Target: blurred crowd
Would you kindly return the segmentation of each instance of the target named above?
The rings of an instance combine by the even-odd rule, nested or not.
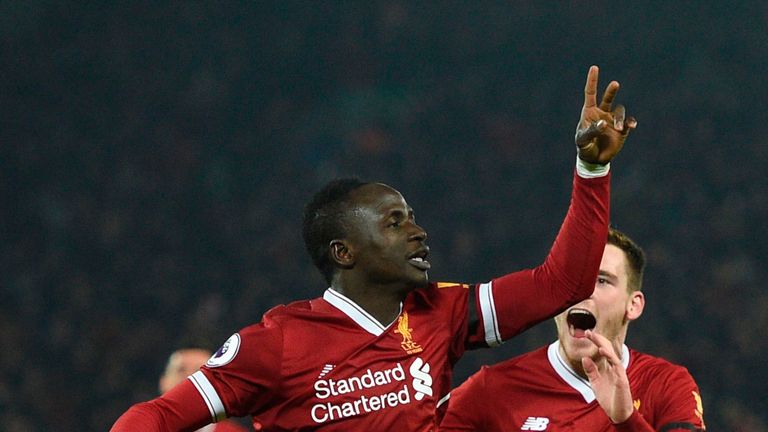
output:
[[[645,287],[648,307],[631,331],[628,345],[688,366],[701,388],[709,428],[724,431],[768,431],[768,339],[761,333],[768,326],[767,257],[768,175],[768,112],[757,107],[768,95],[768,84],[762,79],[768,60],[767,6],[759,2],[697,6],[653,2],[618,12],[600,3],[499,3],[323,2],[307,8],[304,2],[95,4],[38,2],[2,5],[3,117],[0,144],[0,427],[4,431],[105,430],[131,404],[157,395],[157,378],[169,353],[184,345],[217,348],[233,331],[256,321],[273,305],[320,295],[325,287],[306,254],[301,239],[301,209],[314,190],[335,176],[350,175],[389,183],[403,192],[430,238],[433,280],[476,282],[542,261],[567,207],[575,153],[572,138],[581,103],[583,81],[590,63],[601,65],[601,89],[613,78],[622,82],[619,99],[640,124],[614,165],[612,222],[644,246],[649,258]],[[471,354],[456,367],[457,384],[480,366],[550,342],[553,323],[544,323],[500,349]]]

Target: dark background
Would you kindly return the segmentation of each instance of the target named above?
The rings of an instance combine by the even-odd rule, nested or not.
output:
[[[313,191],[333,176],[354,174],[400,188],[431,237],[432,280],[483,281],[508,271],[539,264],[551,243],[567,207],[574,159],[573,138],[588,66],[601,66],[601,91],[612,78],[622,83],[619,99],[640,124],[614,165],[612,222],[644,246],[649,256],[645,288],[648,304],[643,317],[630,328],[628,345],[687,366],[701,387],[710,431],[768,431],[766,244],[768,237],[767,125],[768,7],[765,2],[504,2],[92,2],[0,1],[0,126],[0,429],[7,431],[106,430],[130,404],[156,396],[156,380],[169,353],[182,344],[198,344],[215,349],[234,331],[257,320],[272,305],[320,295],[325,287],[302,248],[300,212]],[[468,354],[456,370],[457,383],[479,367],[552,341],[555,325],[546,322],[497,350]]]

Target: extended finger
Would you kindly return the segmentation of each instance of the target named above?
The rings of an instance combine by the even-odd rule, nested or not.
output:
[[[630,130],[634,130],[637,126],[637,121],[633,116],[632,118],[631,116],[626,119],[624,124],[625,126],[624,130],[622,132],[623,135],[627,135],[630,131]]]
[[[617,365],[621,364],[621,361],[615,353],[613,348],[609,348],[599,347],[598,352],[606,361],[610,366]]]
[[[601,335],[590,330],[585,331],[585,336],[591,341],[597,345],[599,353],[600,354],[605,357],[607,361],[611,364],[620,364],[620,360],[617,355],[610,341],[605,337]]]
[[[597,365],[590,357],[584,357],[580,360],[582,361],[582,366],[590,382],[594,381],[600,377],[600,372]]]
[[[619,131],[623,131],[624,129],[626,113],[625,107],[622,105],[617,105],[613,112],[613,116],[614,128]]]
[[[584,92],[585,94],[584,103],[584,107],[589,108],[593,107],[597,105],[596,100],[597,89],[599,70],[598,66],[592,65],[589,70],[586,83]]]
[[[596,122],[592,122],[588,128],[580,129],[577,130],[575,140],[578,147],[583,147],[588,144],[605,130],[607,123],[606,121],[602,119]]]
[[[605,91],[600,105],[600,109],[610,113],[612,104],[618,92],[620,85],[617,81],[613,81],[608,84]]]

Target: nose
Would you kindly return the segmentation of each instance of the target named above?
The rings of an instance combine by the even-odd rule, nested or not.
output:
[[[413,231],[411,235],[409,236],[409,240],[416,241],[425,241],[427,238],[427,232],[421,227],[417,224],[413,222]]]

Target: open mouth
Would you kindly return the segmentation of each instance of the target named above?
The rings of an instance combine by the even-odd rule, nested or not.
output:
[[[571,309],[567,315],[567,322],[571,336],[577,338],[584,338],[586,330],[593,330],[596,325],[596,319],[592,313],[583,309]]]
[[[431,264],[426,259],[429,253],[429,250],[425,248],[425,249],[420,250],[413,254],[409,257],[408,262],[413,266],[423,271],[429,270],[431,268]]]

